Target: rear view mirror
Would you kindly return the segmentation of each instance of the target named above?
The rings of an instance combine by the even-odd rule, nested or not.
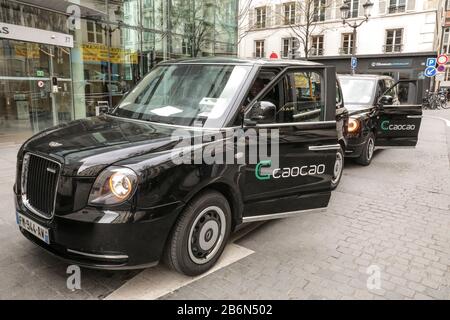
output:
[[[247,115],[245,121],[247,125],[263,124],[274,123],[276,116],[276,106],[272,102],[266,101],[260,101],[255,104],[251,109]]]
[[[392,105],[394,101],[393,97],[388,95],[384,95],[379,99],[379,103],[382,105]]]

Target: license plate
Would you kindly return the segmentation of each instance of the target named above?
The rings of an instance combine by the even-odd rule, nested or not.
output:
[[[30,219],[24,216],[19,213],[17,213],[17,224],[22,228],[28,232],[32,234],[41,240],[50,245],[49,229],[46,228],[42,226]]]

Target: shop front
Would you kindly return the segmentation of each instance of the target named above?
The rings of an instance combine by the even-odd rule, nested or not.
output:
[[[392,77],[395,81],[402,80],[418,80],[418,87],[417,103],[421,103],[425,90],[429,89],[431,84],[430,79],[424,76],[424,72],[427,58],[436,56],[436,52],[423,52],[419,53],[402,54],[386,55],[364,55],[358,56],[358,64],[355,71],[359,74],[371,74],[386,75]],[[351,74],[351,60],[350,56],[341,56],[337,57],[316,57],[312,60],[326,64],[336,65],[337,73],[346,74]]]
[[[2,32],[0,55],[0,142],[9,142],[20,141],[32,134],[47,128],[73,119],[73,103],[71,69],[71,52],[73,45],[73,39],[72,35],[14,25],[0,22],[0,28]]]
[[[116,105],[122,98],[154,65],[163,60],[195,56],[200,57],[215,55],[236,56],[237,30],[237,0],[214,1],[210,0],[176,0],[168,2],[164,0],[76,0],[46,1],[30,0],[20,1],[0,0],[0,143],[20,143],[30,136],[47,128],[73,120],[94,116]]]

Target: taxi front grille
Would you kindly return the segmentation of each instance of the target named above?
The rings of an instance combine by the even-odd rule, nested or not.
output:
[[[47,219],[51,219],[54,213],[56,196],[58,183],[60,172],[60,164],[52,160],[33,154],[26,154],[24,158],[22,173],[22,199],[26,207],[35,214]]]

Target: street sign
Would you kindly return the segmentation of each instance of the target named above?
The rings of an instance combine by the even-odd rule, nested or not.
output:
[[[352,57],[351,60],[351,67],[354,71],[357,67],[358,63],[358,61],[356,57]]]
[[[446,68],[446,66],[444,65],[440,65],[437,67],[437,71],[440,73],[445,72]]]
[[[443,54],[439,56],[438,56],[437,60],[438,64],[443,65],[447,64],[448,60],[449,60],[447,56],[448,55]]]
[[[37,70],[36,73],[37,77],[44,77],[45,75],[44,71],[42,70]]]
[[[45,85],[44,81],[41,81],[41,80],[37,82],[37,84],[39,88],[43,88]]]
[[[270,59],[278,59],[279,58],[277,53],[273,52],[272,52],[270,56]]]
[[[435,78],[436,81],[444,81],[445,79],[445,73],[438,73]]]
[[[432,77],[436,75],[437,71],[438,70],[434,67],[427,67],[425,70],[424,75],[427,77]]]
[[[435,67],[437,63],[437,58],[428,58],[426,63],[426,67]]]

